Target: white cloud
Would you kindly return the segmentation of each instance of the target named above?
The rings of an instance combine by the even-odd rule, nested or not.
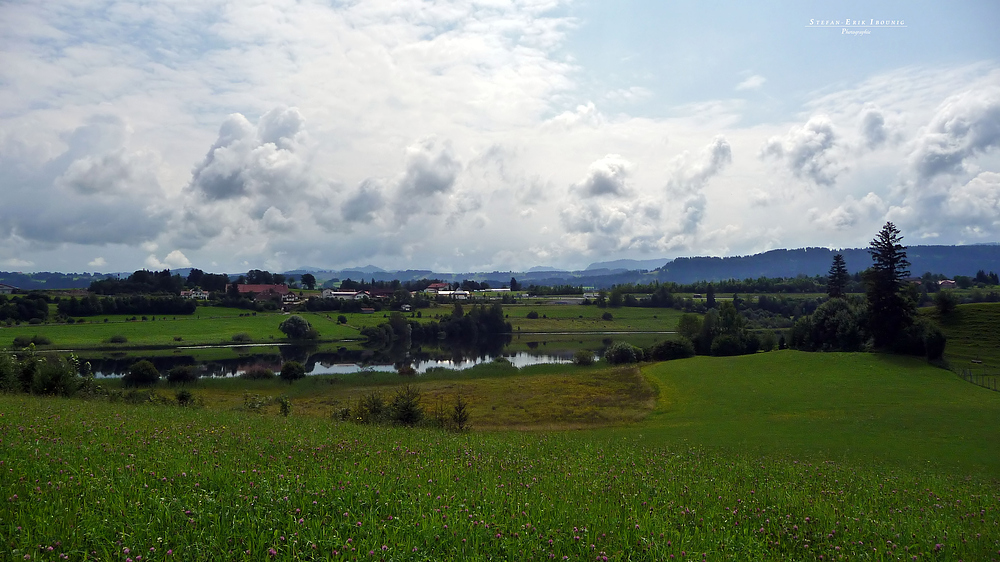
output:
[[[623,197],[629,195],[630,191],[628,180],[633,164],[617,154],[609,154],[601,159],[593,162],[590,166],[586,177],[571,187],[571,191],[579,194],[584,197],[610,196],[615,197]]]
[[[760,149],[760,158],[771,159],[782,162],[795,177],[809,180],[818,185],[831,186],[836,182],[837,177],[843,170],[844,166],[839,160],[836,149],[838,140],[837,134],[829,117],[822,115],[813,117],[801,127],[794,127],[783,137],[770,137]]]
[[[925,181],[938,175],[960,173],[966,171],[968,159],[1000,146],[1000,87],[967,91],[949,98],[943,103],[917,142],[912,158],[912,163],[919,177]]]
[[[766,81],[765,77],[758,75],[752,75],[747,78],[738,84],[735,89],[738,91],[749,90],[757,90],[761,88]]]
[[[104,258],[100,256],[89,262],[87,265],[94,268],[107,266],[107,262]]]

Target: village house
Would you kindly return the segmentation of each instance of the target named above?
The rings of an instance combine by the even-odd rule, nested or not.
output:
[[[432,283],[426,288],[424,292],[430,294],[437,294],[441,291],[448,291],[451,286],[449,283]]]
[[[938,284],[940,289],[954,289],[957,287],[957,283],[953,280],[942,280],[938,282]]]
[[[323,290],[322,297],[325,299],[360,300],[364,299],[368,294],[362,291],[340,291],[328,288]]]
[[[256,300],[265,300],[278,299],[285,296],[289,293],[289,289],[287,285],[263,284],[237,284],[236,287],[241,295],[253,294]]]
[[[4,284],[0,284],[0,294],[12,294],[17,290],[15,287],[8,285]]]
[[[200,300],[208,300],[210,295],[209,291],[204,291],[200,289],[195,289],[191,290],[181,291],[180,296],[182,298]]]

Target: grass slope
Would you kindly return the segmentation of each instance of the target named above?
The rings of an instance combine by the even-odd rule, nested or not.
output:
[[[0,396],[0,558],[23,560],[524,560],[997,560],[1000,556],[1000,496],[995,482],[837,463],[812,463],[684,448],[640,447],[632,439],[601,439],[590,433],[481,433],[453,435],[433,431],[357,426],[318,419],[267,417],[244,413]]]
[[[953,369],[972,368],[979,370],[984,369],[992,373],[1000,373],[1000,302],[959,305],[953,313],[942,316],[934,310],[927,313],[939,322],[948,339],[945,356]],[[982,363],[972,363],[973,359]]]
[[[646,366],[645,373],[659,385],[659,405],[638,430],[649,442],[687,443],[771,454],[803,455],[816,458],[864,462],[875,460],[910,466],[919,465],[965,473],[983,472],[1000,477],[1000,394],[965,383],[953,373],[914,359],[874,354],[813,353],[785,351],[730,358],[701,357]]]

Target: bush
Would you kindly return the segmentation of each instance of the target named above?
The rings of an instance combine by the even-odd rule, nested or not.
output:
[[[610,312],[607,312],[603,313],[601,318],[605,321],[609,321],[613,320],[613,316]]]
[[[235,342],[248,342],[252,341],[252,337],[247,332],[243,332],[235,334],[230,338]]]
[[[381,393],[377,391],[373,391],[359,400],[353,409],[351,415],[354,421],[367,424],[382,422],[385,416],[387,408]]]
[[[415,425],[423,419],[424,415],[424,411],[419,402],[420,396],[419,392],[414,388],[408,385],[397,391],[389,405],[388,411],[390,421],[398,425],[411,426]]]
[[[338,324],[346,324],[347,322],[347,317],[344,315],[338,315],[337,320]]]
[[[591,351],[585,350],[578,350],[573,357],[573,364],[580,366],[588,366],[593,364],[594,360],[594,355]]]
[[[469,426],[468,422],[469,418],[468,407],[468,403],[464,401],[460,395],[456,397],[451,416],[451,421],[453,429],[460,432],[466,430]]]
[[[531,319],[537,319],[539,316],[537,312],[535,311],[531,311],[527,313],[526,318]]]
[[[127,339],[126,336],[118,334],[120,335],[115,335],[110,337],[107,341],[110,343],[117,343],[115,344],[127,343]]]
[[[123,376],[122,380],[124,387],[133,387],[154,386],[159,380],[160,376],[158,371],[150,361],[146,360],[142,360],[135,363],[130,367],[128,372]]]
[[[733,356],[745,354],[745,347],[744,343],[738,336],[727,334],[723,334],[714,338],[710,350],[711,355],[716,356]]]
[[[32,343],[30,337],[25,335],[16,336],[13,340],[13,347],[22,349],[28,347]]]
[[[642,350],[626,342],[615,342],[605,352],[605,358],[610,365],[637,363],[643,359],[643,354]]]
[[[279,325],[279,330],[291,339],[313,339],[318,335],[312,328],[308,321],[297,315],[292,315]]]
[[[240,378],[251,380],[267,380],[275,378],[275,373],[271,369],[259,364],[255,364],[245,369]]]
[[[195,403],[194,395],[188,390],[183,389],[176,392],[175,397],[178,405],[184,407],[192,405]]]
[[[288,361],[282,365],[279,376],[282,380],[286,381],[290,384],[297,380],[305,377],[306,375],[305,367],[300,363],[296,361]]]
[[[946,344],[946,337],[937,325],[928,324],[924,332],[924,344],[927,360],[933,361],[942,359]]]
[[[690,340],[684,339],[678,340],[668,340],[654,344],[649,350],[647,354],[648,359],[652,361],[663,361],[693,357],[695,353],[694,347]]]
[[[169,370],[166,376],[168,383],[172,385],[193,383],[197,381],[199,377],[199,374],[195,367],[191,365],[184,365],[175,367]]]
[[[81,382],[77,374],[77,369],[75,364],[60,357],[50,357],[44,360],[35,374],[31,389],[34,394],[58,395],[68,397],[73,396],[79,388]]]

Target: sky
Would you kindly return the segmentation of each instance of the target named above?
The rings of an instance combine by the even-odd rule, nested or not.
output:
[[[536,265],[579,270],[596,261],[752,254],[778,248],[865,247],[887,220],[898,225],[908,245],[998,243],[1000,237],[1000,2],[778,0],[766,3],[645,0],[176,0],[171,2],[94,0],[0,1],[0,270],[86,272],[195,267],[212,272],[377,266],[390,270],[429,269],[440,272],[523,271]]]

